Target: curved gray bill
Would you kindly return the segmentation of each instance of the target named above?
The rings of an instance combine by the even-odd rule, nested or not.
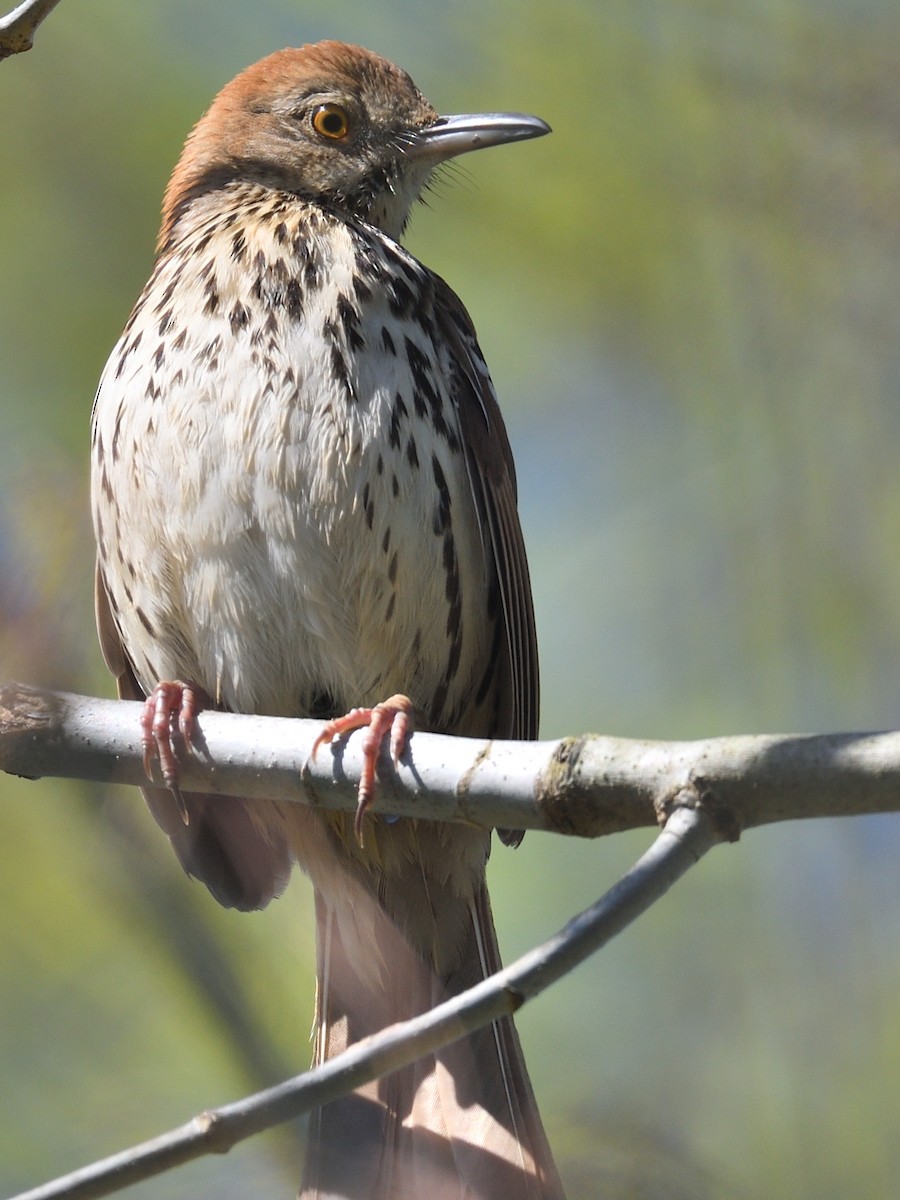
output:
[[[415,157],[447,158],[481,148],[539,137],[551,132],[551,127],[537,116],[515,113],[489,113],[485,114],[469,114],[440,117],[430,125],[416,131],[414,144],[408,152]]]

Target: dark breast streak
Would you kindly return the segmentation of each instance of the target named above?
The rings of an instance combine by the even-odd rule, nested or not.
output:
[[[190,223],[179,226],[137,305],[101,384],[102,421],[95,421],[95,521],[107,547],[101,564],[125,643],[134,645],[140,675],[178,665],[215,695],[224,671],[249,680],[254,670],[288,674],[266,701],[261,684],[235,691],[230,705],[325,717],[398,690],[409,692],[431,728],[471,733],[494,733],[499,703],[490,686],[503,644],[494,572],[477,529],[453,397],[460,381],[447,379],[435,342],[434,277],[388,238],[369,227],[339,221],[288,196],[251,185],[234,185],[197,206]],[[201,382],[211,398],[239,370],[244,384],[238,397],[246,429],[248,471],[266,473],[279,455],[295,464],[292,502],[300,510],[323,502],[315,480],[336,443],[348,491],[329,500],[342,512],[333,552],[348,562],[345,573],[324,574],[317,603],[342,611],[317,648],[289,626],[304,623],[299,598],[289,591],[268,619],[286,626],[273,632],[269,662],[213,665],[201,649],[205,631],[222,626],[222,645],[240,644],[239,630],[228,642],[229,611],[202,612],[188,578],[189,610],[176,616],[137,598],[119,561],[124,545],[140,556],[141,531],[118,527],[110,547],[110,512],[128,519],[129,503],[120,493],[124,473],[135,492],[143,486],[141,463],[153,458],[156,428],[176,419],[208,459],[208,477],[195,482],[195,504],[222,481],[221,424],[190,391]],[[308,554],[300,542],[293,549],[297,574],[315,586],[323,547]],[[142,429],[123,432],[121,414],[138,392],[148,417]],[[313,414],[300,437],[287,420],[292,406]],[[284,425],[281,445],[272,446],[272,411]],[[341,646],[348,610],[356,627],[349,646]],[[223,578],[220,590],[240,591],[241,580]],[[115,488],[106,469],[111,454],[117,461]],[[234,553],[232,569],[239,572],[251,562]],[[195,530],[191,540],[200,547],[211,534]]]

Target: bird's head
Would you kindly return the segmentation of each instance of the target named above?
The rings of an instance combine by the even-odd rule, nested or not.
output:
[[[165,244],[186,202],[237,179],[285,190],[376,225],[395,238],[401,235],[412,207],[437,164],[472,149],[540,136],[550,128],[536,117],[519,114],[487,114],[441,117],[403,70],[368,50],[338,42],[323,42],[272,54],[244,70],[220,92],[192,132],[166,190],[160,244]]]

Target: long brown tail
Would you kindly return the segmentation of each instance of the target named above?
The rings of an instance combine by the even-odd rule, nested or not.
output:
[[[563,1191],[542,1126],[514,1025],[506,1018],[313,1114],[301,1200],[563,1200]],[[501,965],[487,891],[481,871],[468,898],[433,893],[448,881],[435,877],[436,858],[418,853],[405,856],[401,871],[348,871],[338,889],[315,872],[318,946],[316,1061],[328,1059],[363,1037],[427,1009],[479,981]],[[427,922],[435,932],[435,945],[424,948],[416,932],[387,914],[410,902],[417,909],[432,900]]]

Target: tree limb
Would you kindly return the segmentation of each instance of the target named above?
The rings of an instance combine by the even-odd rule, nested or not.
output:
[[[32,48],[35,33],[38,27],[56,6],[60,0],[25,0],[5,17],[0,17],[0,60],[28,50]]]
[[[510,1015],[579,964],[639,916],[724,835],[695,797],[686,795],[675,803],[674,811],[651,847],[613,888],[548,941],[468,991],[407,1022],[393,1025],[301,1076],[231,1104],[201,1114],[175,1130],[13,1198],[17,1200],[91,1200],[211,1152],[224,1153],[241,1140],[337,1098],[450,1043],[504,1015]]]
[[[665,827],[650,850],[613,889],[548,942],[469,991],[406,1024],[393,1026],[297,1079],[196,1117],[183,1127],[16,1198],[20,1200],[97,1197],[209,1152],[224,1152],[241,1139],[344,1094],[516,1009],[565,974],[639,915],[716,842],[736,839],[743,828],[784,819],[894,811],[900,806],[900,733],[738,737],[689,742],[650,742],[587,735],[542,743],[516,743],[419,735],[413,735],[406,758],[396,770],[386,757],[381,762],[376,809],[401,815],[594,836],[665,821]],[[186,789],[301,802],[328,808],[354,808],[361,758],[357,734],[306,761],[321,723],[210,712],[202,713],[194,757],[176,739]],[[25,776],[54,775],[138,784],[144,781],[139,727],[140,705],[92,699],[9,684],[0,690],[0,769]]]
[[[687,742],[646,741],[589,735],[544,742],[505,742],[414,733],[403,761],[396,770],[385,753],[380,763],[375,811],[439,820],[462,821],[486,827],[538,829],[588,838],[656,824],[666,817],[676,799],[691,793],[718,822],[723,836],[735,840],[743,829],[782,820],[895,811],[900,807],[900,732],[771,736],[738,736]],[[184,789],[301,802],[324,808],[354,809],[361,761],[360,734],[321,750],[315,762],[307,761],[320,722],[208,712],[201,713],[195,756],[186,755],[176,734]],[[87,698],[10,684],[0,689],[0,770],[29,777],[47,775],[135,784],[144,782],[138,704]]]

